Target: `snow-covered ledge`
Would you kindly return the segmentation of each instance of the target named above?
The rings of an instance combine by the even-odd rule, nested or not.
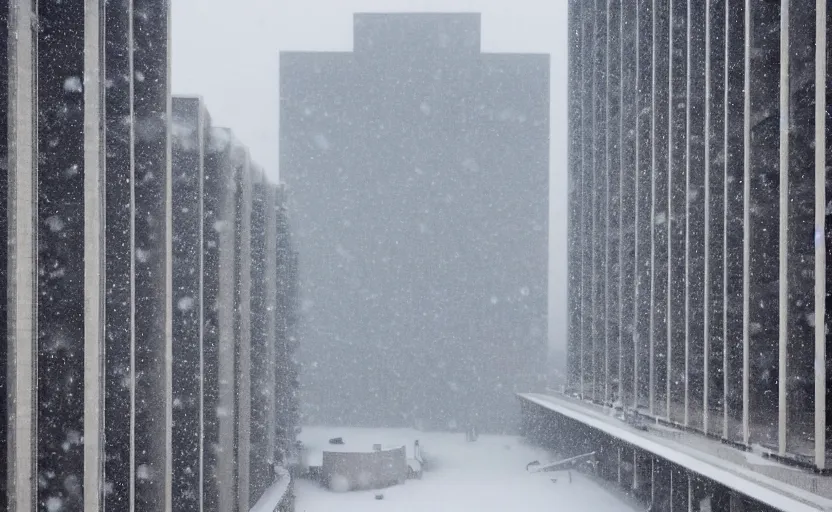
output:
[[[268,488],[264,492],[256,504],[252,507],[250,512],[274,512],[276,511],[289,490],[291,482],[291,476],[285,468],[279,467],[275,468],[276,476],[275,482]]]
[[[751,497],[785,512],[807,512],[832,511],[832,499],[815,494],[761,474],[703,451],[672,440],[659,438],[638,430],[592,408],[579,406],[562,397],[531,393],[520,393],[520,398],[594,428],[622,441],[719,483],[740,493]]]

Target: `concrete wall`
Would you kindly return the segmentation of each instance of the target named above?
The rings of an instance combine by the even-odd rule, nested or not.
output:
[[[375,489],[403,483],[406,479],[408,468],[405,447],[369,452],[323,452],[322,472],[325,484],[333,490],[339,491],[367,489]]]
[[[0,6],[1,35],[15,32],[19,37],[0,37],[0,61],[9,63],[0,92],[0,157],[7,170],[0,177],[0,192],[7,205],[0,209],[0,326],[8,340],[0,345],[0,508],[12,511],[59,510],[246,511],[271,480],[277,443],[277,419],[287,416],[275,400],[278,370],[276,297],[287,292],[278,288],[277,239],[289,236],[276,225],[275,185],[267,182],[262,171],[253,172],[245,148],[228,130],[215,129],[200,97],[171,97],[169,86],[169,7],[167,2],[71,0],[60,3],[8,2]],[[267,302],[250,307],[252,269]],[[249,435],[252,407],[260,414],[256,436]],[[252,180],[259,186],[257,217],[253,218]],[[251,360],[257,360],[257,392],[252,392]],[[249,461],[252,443],[258,455]],[[252,321],[261,326],[254,336]]]
[[[759,444],[782,456],[826,470],[830,411],[827,291],[828,211],[826,195],[828,158],[826,36],[827,3],[809,1],[763,2],[626,0],[604,4],[577,0],[570,2],[569,125],[569,391],[596,402],[637,409],[658,419],[745,446]]]
[[[408,426],[445,429],[471,422],[491,431],[514,431],[517,412],[512,390],[542,387],[547,348],[547,311],[549,131],[549,59],[547,55],[480,53],[480,17],[476,14],[356,14],[354,52],[286,52],[281,55],[281,176],[287,181],[287,199],[298,243],[304,320],[301,356],[304,363],[304,396],[310,421],[329,424]]]
[[[707,464],[697,467],[701,472],[696,472],[663,456],[627,442],[585,421],[521,398],[523,420],[522,433],[529,441],[546,448],[563,459],[594,453],[594,465],[586,464],[572,466],[570,470],[584,472],[607,482],[611,490],[620,491],[633,506],[635,501],[649,510],[667,512],[676,510],[726,512],[750,510],[765,512],[780,510],[795,510],[806,506],[797,500],[792,501],[793,507],[778,508],[767,502],[746,486],[733,481],[729,482],[714,478]],[[549,473],[561,482],[568,478],[565,472]]]

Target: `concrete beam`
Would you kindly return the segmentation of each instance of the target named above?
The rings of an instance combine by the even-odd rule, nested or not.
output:
[[[8,170],[8,274],[11,278],[8,282],[7,402],[8,482],[8,511],[13,512],[28,512],[34,510],[37,502],[37,412],[36,408],[37,300],[35,296],[37,253],[36,229],[37,217],[37,166],[35,133],[37,110],[34,79],[37,62],[35,51],[35,12],[32,0],[22,0],[9,5],[9,28],[17,37],[8,37],[9,94],[8,101],[9,124]]]
[[[107,18],[102,0],[86,0],[84,5],[83,94],[83,217],[84,303],[83,426],[83,505],[86,510],[101,510],[104,506],[105,420],[106,375],[105,371],[106,335],[106,282],[106,194],[107,138],[102,136],[107,130],[105,86],[105,33],[102,29]]]
[[[815,153],[814,170],[815,192],[814,199],[815,257],[814,316],[814,353],[815,357],[814,378],[815,413],[814,424],[814,464],[817,469],[826,469],[827,427],[827,410],[829,397],[827,387],[827,328],[828,314],[826,310],[827,296],[827,252],[831,246],[826,240],[832,233],[828,232],[826,224],[827,208],[827,153],[829,149],[829,143],[826,123],[828,114],[826,110],[828,73],[827,64],[827,18],[828,2],[817,0],[816,4],[815,79]]]
[[[4,335],[8,340],[8,297],[7,291],[9,264],[9,248],[8,244],[10,203],[9,198],[9,174],[12,170],[9,164],[9,125],[10,119],[9,100],[9,61],[9,43],[8,39],[9,19],[9,2],[3,2],[0,6],[0,66],[8,72],[0,74],[0,162],[6,166],[7,172],[0,173],[0,200],[4,206],[0,210],[0,335]],[[8,343],[0,343],[0,505],[6,505],[8,480],[8,442],[7,401],[9,388],[7,380],[8,352]]]

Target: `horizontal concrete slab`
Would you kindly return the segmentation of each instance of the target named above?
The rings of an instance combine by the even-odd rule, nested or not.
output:
[[[760,471],[720,456],[716,453],[728,450],[741,454],[743,453],[722,443],[691,433],[658,427],[645,432],[628,425],[612,414],[613,410],[586,403],[564,396],[532,394],[517,394],[520,399],[575,420],[662,459],[669,461],[706,478],[713,480],[739,493],[753,498],[785,512],[832,511],[832,499],[809,491],[796,484],[798,480],[803,480],[804,485],[811,485],[813,478],[826,482],[825,477],[817,476],[801,470],[772,462],[764,468],[776,467],[791,473],[791,482],[787,483],[771,474],[764,474]],[[672,430],[672,438],[663,437],[660,429]],[[818,491],[831,485],[817,485]]]

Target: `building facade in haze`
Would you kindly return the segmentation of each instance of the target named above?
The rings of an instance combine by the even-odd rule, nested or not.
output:
[[[170,3],[151,0],[65,0],[58,2],[19,0],[0,4],[0,274],[0,511],[248,511],[265,494],[264,507],[291,509],[292,493],[269,490],[288,471],[283,468],[293,448],[296,411],[294,348],[296,257],[289,234],[282,186],[268,180],[230,130],[215,126],[201,97],[170,95]]]
[[[286,180],[301,264],[299,270],[303,320],[301,348],[308,421],[335,424],[451,427],[472,421],[484,429],[509,430],[516,420],[514,392],[538,385],[546,355],[549,138],[549,56],[481,53],[479,14],[357,14],[355,18],[354,52],[287,52],[281,54],[281,174]]]
[[[832,504],[832,484],[814,473],[830,472],[830,373],[829,341],[830,211],[828,75],[828,4],[824,1],[753,2],[730,0],[615,1],[602,3],[578,0],[569,2],[569,319],[567,392],[556,396],[528,395],[523,398],[527,433],[549,439],[561,452],[596,452],[600,472],[652,506],[649,510],[822,510]]]

